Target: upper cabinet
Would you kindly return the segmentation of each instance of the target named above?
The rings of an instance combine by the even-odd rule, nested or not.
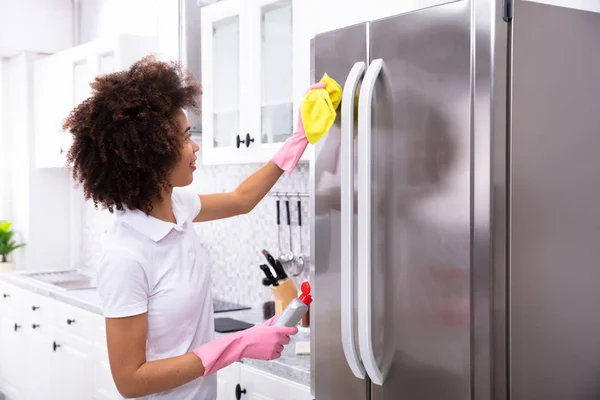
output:
[[[218,164],[260,162],[268,161],[295,130],[298,113],[299,100],[309,84],[309,42],[300,28],[299,0],[224,0],[201,9],[201,49],[203,94],[202,99],[202,155],[204,164]]]
[[[90,83],[95,76],[126,69],[134,62],[157,49],[157,38],[128,35],[117,36],[80,45],[47,57],[37,62],[34,69],[34,107],[35,151],[36,167],[41,168],[60,168],[65,166],[66,154],[70,145],[70,134],[66,134],[62,129],[62,124],[72,109],[91,95]]]

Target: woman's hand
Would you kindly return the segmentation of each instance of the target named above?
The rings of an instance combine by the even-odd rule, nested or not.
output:
[[[280,357],[285,345],[289,344],[291,335],[295,335],[298,331],[298,327],[288,327],[272,326],[276,316],[264,323],[242,331],[219,338],[204,345],[193,351],[200,359],[205,368],[204,376],[209,375],[231,364],[244,358],[249,358],[263,360],[273,360]]]
[[[200,377],[208,375],[244,358],[250,358],[264,360],[273,360],[279,358],[285,345],[291,341],[290,336],[298,332],[297,327],[272,327],[277,316],[246,330],[225,336],[207,343],[192,352],[175,357],[150,362],[146,361],[147,313],[135,316],[120,318],[106,318],[108,352],[113,379],[121,395],[127,398],[140,397],[173,389]]]

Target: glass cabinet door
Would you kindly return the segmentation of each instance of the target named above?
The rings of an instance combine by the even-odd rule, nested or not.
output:
[[[295,0],[223,0],[202,8],[201,28],[202,76],[203,91],[202,102],[203,150],[203,164],[223,164],[267,161],[272,158],[278,147],[292,135],[296,125],[298,87],[300,78],[308,80],[308,73],[303,77],[302,59],[309,65],[309,50],[306,55],[297,53],[302,36],[294,28],[294,22],[303,12],[293,10],[300,3]],[[294,69],[295,60],[302,65]],[[308,37],[305,42],[308,48]]]
[[[116,69],[116,64],[115,55],[114,51],[106,52],[98,55],[98,75],[102,75],[114,72]]]
[[[223,151],[236,148],[236,140],[241,134],[243,123],[243,108],[241,104],[241,76],[242,70],[240,53],[243,46],[241,31],[243,20],[243,12],[245,1],[227,0],[201,8],[201,41],[202,83],[203,87],[202,110],[203,146],[212,149],[216,149],[217,153],[210,153],[221,159]]]
[[[293,114],[293,15],[292,0],[271,1],[260,1],[260,53],[260,99],[261,143],[281,143],[291,136],[294,128]]]
[[[89,84],[91,80],[90,75],[89,66],[87,58],[85,58],[74,62],[73,67],[73,105],[74,107],[78,105],[90,95],[90,89]]]
[[[229,147],[234,146],[236,137],[240,132],[240,73],[239,40],[239,16],[238,15],[213,23],[213,83],[214,87],[213,96],[213,111],[212,115],[214,134],[214,147]]]

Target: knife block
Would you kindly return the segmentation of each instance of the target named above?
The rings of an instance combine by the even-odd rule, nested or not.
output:
[[[292,280],[288,278],[280,281],[278,286],[271,286],[269,287],[274,296],[275,308],[275,314],[280,314],[287,306],[292,300],[298,296],[298,290],[296,286]]]

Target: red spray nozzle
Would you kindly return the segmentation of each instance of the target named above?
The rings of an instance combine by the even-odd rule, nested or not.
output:
[[[301,284],[301,295],[299,296],[299,300],[303,302],[306,306],[310,305],[313,299],[310,293],[311,289],[310,282],[306,281]]]

